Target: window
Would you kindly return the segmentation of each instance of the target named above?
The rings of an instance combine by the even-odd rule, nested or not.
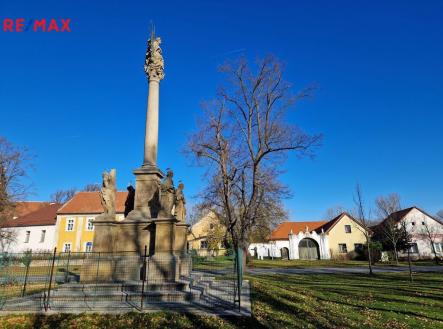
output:
[[[354,244],[354,250],[357,252],[359,252],[363,250],[363,244],[359,243],[355,243],[357,244]]]
[[[64,243],[63,250],[63,252],[70,252],[71,250],[71,243]]]
[[[208,247],[207,241],[206,240],[202,240],[201,242],[200,240],[200,248],[203,249],[207,249]]]
[[[45,239],[46,231],[47,230],[42,230],[41,233],[40,239],[40,243],[43,243]]]
[[[26,231],[25,239],[24,243],[29,243],[30,238],[30,234],[31,232],[30,231]]]
[[[414,226],[415,226],[415,222],[411,222],[411,225]]]
[[[345,233],[351,233],[352,232],[351,229],[351,225],[345,225]]]
[[[345,244],[339,244],[339,252],[342,253],[347,253],[347,245]]]
[[[68,220],[67,218],[66,231],[73,231],[74,229],[74,220],[73,218],[69,218]]]
[[[418,247],[417,243],[412,243],[411,242],[410,247],[409,249],[411,253],[418,253]]]
[[[87,221],[87,229],[88,231],[92,231],[94,230],[93,219],[94,218],[88,218]]]
[[[210,225],[210,230],[214,229],[214,225],[212,222]]]
[[[85,247],[85,252],[92,252],[92,248],[93,244],[92,242],[86,242]]]
[[[441,243],[434,243],[434,248],[437,253],[442,253],[443,249],[443,242]]]
[[[422,221],[422,225],[425,225],[425,223],[426,222]]]

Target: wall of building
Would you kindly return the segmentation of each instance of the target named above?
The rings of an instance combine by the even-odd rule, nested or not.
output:
[[[420,258],[424,259],[429,258],[433,258],[434,256],[429,238],[427,236],[426,231],[426,227],[423,222],[427,225],[435,238],[435,242],[439,243],[443,243],[443,225],[432,218],[423,213],[419,209],[414,208],[407,214],[403,220],[406,222],[406,226],[408,231],[411,235],[411,242],[417,243],[418,250],[418,254],[410,254],[414,258]],[[401,253],[400,251],[399,256],[402,257],[406,256],[406,253]],[[442,252],[436,254],[441,257],[443,256]]]
[[[188,249],[193,250],[200,256],[208,256],[212,255],[217,256],[226,254],[226,249],[220,243],[218,251],[211,251],[206,248],[201,247],[206,244],[208,233],[211,229],[211,225],[220,225],[217,219],[213,213],[209,213],[192,226],[187,236]]]
[[[32,226],[20,227],[6,228],[3,230],[13,232],[14,239],[9,243],[5,243],[3,251],[12,252],[23,252],[27,250],[31,250],[35,252],[42,251],[52,251],[55,245],[55,225],[50,225],[46,226]],[[45,230],[45,234],[43,242],[41,240],[43,230]],[[29,232],[29,240],[27,243],[26,240],[27,232]]]
[[[365,244],[366,240],[365,236],[360,225],[346,215],[339,220],[339,221],[328,233],[330,253],[331,258],[340,258],[351,257],[355,256],[355,244]],[[347,248],[347,253],[341,253],[339,249],[339,244],[343,244],[341,243],[346,244]],[[345,229],[345,225],[351,225],[351,233],[346,233]]]
[[[71,215],[57,215],[56,234],[56,247],[59,252],[65,251],[65,244],[70,243],[71,245],[71,252],[83,252],[88,251],[86,248],[88,243],[93,243],[94,237],[94,227],[91,231],[88,227],[88,221],[91,220],[93,221],[98,214],[73,214]],[[72,231],[67,231],[67,224],[69,219],[74,219],[74,227]],[[124,214],[116,214],[116,220],[120,221],[124,219]]]

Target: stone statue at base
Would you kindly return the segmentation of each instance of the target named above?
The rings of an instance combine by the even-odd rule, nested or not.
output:
[[[172,217],[172,211],[174,206],[175,200],[175,188],[173,182],[173,170],[168,169],[166,177],[160,186],[160,210],[157,217],[164,218],[168,218]]]
[[[130,212],[134,209],[135,195],[135,190],[133,186],[131,185],[130,185],[127,187],[128,193],[125,203],[125,207],[124,216],[126,218]]]
[[[115,218],[116,209],[115,205],[116,199],[116,170],[112,168],[108,174],[105,170],[102,175],[103,179],[102,186],[101,190],[100,190],[101,204],[104,210],[102,217],[111,217]]]
[[[186,205],[185,197],[183,192],[184,188],[184,184],[180,182],[176,191],[175,200],[175,217],[176,217],[178,221],[185,221],[186,217],[186,212],[185,203]]]

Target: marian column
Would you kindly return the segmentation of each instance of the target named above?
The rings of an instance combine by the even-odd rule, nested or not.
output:
[[[157,165],[158,138],[159,116],[159,83],[164,77],[164,63],[162,53],[160,46],[161,42],[160,38],[151,33],[151,37],[148,42],[148,47],[144,66],[144,70],[148,79],[148,96],[145,133],[144,150],[144,157],[142,167],[133,171],[136,176],[136,187],[134,209],[127,218],[136,220],[145,219],[156,218],[159,210],[158,193],[160,182],[164,175]]]
[[[159,83],[164,77],[164,63],[161,48],[160,49],[161,40],[152,33],[151,38],[148,42],[148,48],[144,68],[146,74],[149,82],[149,86],[147,110],[146,123],[143,167],[157,167],[158,132],[159,112]]]

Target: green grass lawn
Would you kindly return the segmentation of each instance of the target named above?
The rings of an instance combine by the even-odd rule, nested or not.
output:
[[[249,262],[248,267],[267,268],[295,268],[318,267],[338,267],[361,266],[368,266],[368,261],[350,260],[292,260],[270,259],[260,260],[254,259]],[[443,264],[438,265],[433,261],[418,261],[412,262],[412,265],[417,266],[443,266]],[[401,261],[398,265],[394,262],[377,263],[376,266],[396,266],[407,267],[409,263]]]
[[[132,313],[120,315],[83,314],[79,315],[59,314],[47,316],[43,315],[12,315],[1,318],[0,328],[255,328],[390,328],[443,328],[443,274],[425,273],[416,274],[414,283],[409,283],[407,273],[379,274],[373,277],[353,274],[285,275],[261,275],[247,276],[252,285],[252,300],[253,318],[222,318],[207,316],[186,315],[166,312],[147,314]]]

